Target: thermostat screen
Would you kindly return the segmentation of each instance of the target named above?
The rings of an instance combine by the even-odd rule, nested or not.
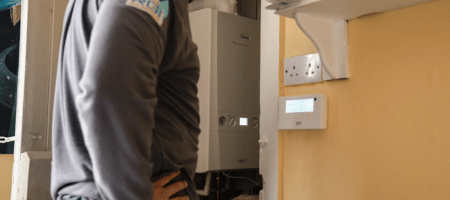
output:
[[[240,118],[240,126],[248,126],[248,118]]]
[[[303,99],[301,100],[287,100],[286,103],[286,113],[298,113],[309,112],[313,112],[314,110],[314,99]]]

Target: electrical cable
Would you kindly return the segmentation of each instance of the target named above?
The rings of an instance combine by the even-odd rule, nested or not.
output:
[[[225,175],[225,176],[230,178],[241,179],[245,179],[249,180],[255,184],[259,186],[259,184],[251,179],[246,177],[235,177],[228,175],[223,172],[222,171],[223,175]]]

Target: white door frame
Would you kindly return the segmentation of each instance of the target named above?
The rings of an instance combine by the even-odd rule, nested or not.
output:
[[[260,102],[261,111],[260,124],[260,172],[263,177],[263,190],[260,194],[260,200],[274,200],[278,198],[278,170],[278,120],[279,76],[279,47],[280,31],[279,16],[273,13],[274,11],[264,9],[271,4],[265,0],[262,0],[261,5],[261,53]]]
[[[35,185],[29,183],[30,170],[34,170],[33,173],[39,174],[40,169],[48,173],[49,169],[42,169],[38,167],[31,169],[29,168],[32,159],[51,161],[51,131],[52,111],[54,87],[56,76],[59,46],[62,29],[64,12],[68,0],[22,0],[20,44],[20,51],[17,98],[16,129],[16,137],[14,155],[13,175],[11,199],[21,199],[28,196],[27,193],[37,188],[42,188],[42,182]],[[48,195],[50,191],[42,191],[43,195]],[[46,181],[51,177],[45,177]]]

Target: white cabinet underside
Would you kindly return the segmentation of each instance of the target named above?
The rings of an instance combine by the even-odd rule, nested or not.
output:
[[[381,12],[398,9],[404,7],[410,6],[429,1],[431,0],[286,0],[282,1],[272,0],[273,5],[268,7],[268,8],[277,10],[276,13],[277,14],[291,18],[294,18],[294,13],[298,12],[324,18],[341,19],[350,20],[366,14]]]

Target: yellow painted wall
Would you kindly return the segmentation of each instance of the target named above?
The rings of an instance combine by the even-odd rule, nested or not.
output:
[[[280,131],[280,143],[283,154],[280,158],[280,179],[283,186],[279,199],[290,200],[308,199],[321,200],[439,200],[450,199],[450,0],[440,0],[402,9],[356,19],[349,22],[350,69],[351,79],[299,86],[284,86],[280,81],[280,96],[288,96],[321,93],[328,95],[328,129],[324,131]],[[282,49],[280,53],[286,58],[316,52],[310,41],[301,33],[293,20],[282,18],[281,29],[285,29],[285,38],[280,40]]]
[[[6,200],[10,199],[11,193],[12,170],[13,168],[14,156],[11,154],[0,154],[0,200]]]

